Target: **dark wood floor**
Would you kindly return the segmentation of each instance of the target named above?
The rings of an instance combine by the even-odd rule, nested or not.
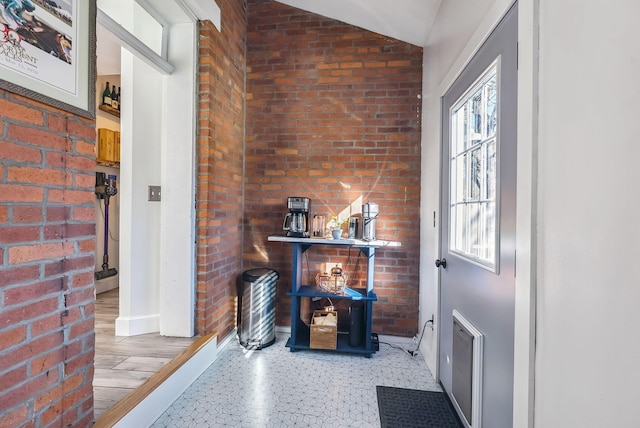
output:
[[[115,289],[96,295],[95,324],[96,339],[95,352],[94,399],[95,418],[97,418],[131,392],[194,342],[198,338],[177,338],[161,336],[157,333],[126,337],[120,336],[115,336],[115,320],[119,314],[118,310],[119,290]]]

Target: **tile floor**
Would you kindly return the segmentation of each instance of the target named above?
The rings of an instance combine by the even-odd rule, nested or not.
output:
[[[320,351],[300,351],[292,354],[285,346],[288,335],[279,333],[275,344],[260,351],[247,351],[234,340],[222,350],[218,358],[154,423],[152,427],[289,427],[293,426],[316,427],[380,427],[376,391],[376,385],[440,391],[420,354],[412,357],[406,352],[381,343],[380,350],[370,358]]]

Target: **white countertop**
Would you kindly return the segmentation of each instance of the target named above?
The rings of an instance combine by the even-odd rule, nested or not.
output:
[[[309,238],[304,238],[280,236],[269,236],[268,241],[280,242],[297,243],[307,244],[311,245],[315,244],[336,245],[346,245],[358,247],[397,247],[401,246],[401,242],[383,240],[367,241],[356,239],[340,238],[342,239],[324,238],[317,238],[313,237]]]

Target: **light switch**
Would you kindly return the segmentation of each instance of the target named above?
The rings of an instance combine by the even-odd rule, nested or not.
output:
[[[148,188],[148,200],[151,201],[161,201],[161,186],[155,186],[149,185]]]

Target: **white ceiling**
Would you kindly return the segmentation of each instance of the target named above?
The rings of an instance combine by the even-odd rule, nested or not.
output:
[[[367,30],[419,46],[424,46],[439,7],[442,0],[277,0],[278,2],[344,22]]]
[[[442,0],[294,0],[276,0],[281,3],[344,22],[377,33],[419,46],[424,46],[439,7]],[[120,75],[120,46],[111,34],[98,24],[97,29],[97,67],[98,75]],[[155,0],[151,0],[154,6],[165,2],[156,3]]]

